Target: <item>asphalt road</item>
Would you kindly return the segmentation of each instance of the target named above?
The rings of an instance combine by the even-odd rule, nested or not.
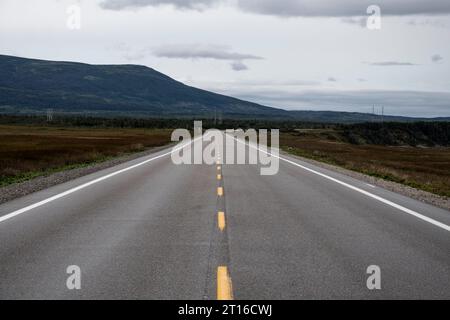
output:
[[[258,165],[176,165],[172,163],[169,149],[0,205],[0,299],[214,299],[221,298],[254,299],[383,299],[450,298],[450,212],[417,201],[284,155],[278,173],[273,176],[261,176]],[[81,271],[81,290],[69,290],[66,285],[68,277],[67,266],[78,265]],[[372,265],[379,266],[381,273],[381,290],[367,289],[367,268]]]

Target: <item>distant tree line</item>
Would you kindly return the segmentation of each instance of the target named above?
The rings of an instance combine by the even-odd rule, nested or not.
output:
[[[394,122],[388,122],[386,123],[362,123],[347,125],[339,125],[335,128],[340,131],[341,135],[347,138],[348,142],[355,144],[397,145],[424,146],[450,146],[450,122],[404,122],[400,123]]]
[[[226,119],[218,121],[213,119],[175,118],[137,118],[119,117],[105,118],[86,116],[54,116],[50,122],[47,116],[41,115],[0,115],[0,124],[7,125],[27,125],[65,127],[118,128],[152,128],[167,129],[184,128],[192,130],[195,120],[202,120],[204,129],[216,128],[221,129],[247,129],[251,128],[258,129],[278,129],[282,132],[293,132],[297,129],[330,129],[339,134],[345,142],[356,144],[394,145],[426,146],[450,146],[450,122],[439,121],[433,122],[392,122],[378,123],[371,122],[352,124],[318,123],[296,121],[248,119],[244,120]]]
[[[239,128],[246,129],[252,128],[257,129],[268,129],[275,128],[284,131],[289,131],[298,128],[322,128],[334,126],[325,124],[306,122],[292,121],[248,119],[244,120],[227,119],[223,120],[216,120],[209,118],[139,118],[117,117],[104,118],[88,116],[66,115],[54,115],[51,121],[48,121],[48,117],[43,115],[0,115],[0,124],[34,125],[51,126],[88,127],[111,128],[166,128],[170,129],[181,128],[193,129],[194,121],[202,121],[204,129],[216,128],[219,129],[235,129]]]

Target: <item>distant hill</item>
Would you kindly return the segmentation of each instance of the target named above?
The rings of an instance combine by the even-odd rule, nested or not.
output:
[[[0,105],[5,110],[20,111],[26,112],[33,111],[41,111],[51,108],[57,111],[85,113],[145,116],[214,116],[215,111],[224,115],[236,117],[276,117],[288,113],[282,110],[271,108],[187,86],[163,74],[145,66],[131,65],[92,65],[69,62],[57,62],[29,59],[0,55]]]
[[[343,123],[375,122],[406,122],[429,121],[450,121],[450,117],[426,118],[413,117],[393,116],[385,115],[383,116],[374,114],[351,112],[322,111],[305,111],[289,111],[291,117],[302,121],[309,122]]]
[[[80,63],[47,61],[0,55],[0,113],[19,114],[42,113],[51,108],[56,112],[102,116],[161,117],[195,117],[212,118],[216,114],[224,118],[243,119],[297,120],[315,122],[341,122],[345,123],[375,121],[380,121],[381,117],[369,114],[322,111],[318,112],[306,111],[289,111],[264,106],[188,86],[148,67],[136,65],[92,65]],[[383,117],[387,121],[431,120],[400,117]]]

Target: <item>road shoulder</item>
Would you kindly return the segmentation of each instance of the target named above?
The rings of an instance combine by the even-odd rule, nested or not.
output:
[[[337,172],[356,179],[367,183],[414,199],[446,210],[450,210],[450,199],[446,197],[427,192],[394,182],[371,176],[365,174],[322,162],[292,154],[282,150],[281,154],[282,154],[292,157],[319,167]]]
[[[143,157],[147,156],[170,147],[173,144],[166,144],[168,145],[151,148],[141,152],[119,156],[99,163],[95,163],[89,166],[66,170],[39,177],[19,183],[10,185],[0,188],[0,204],[2,204],[21,197],[61,184],[87,175],[106,169]]]

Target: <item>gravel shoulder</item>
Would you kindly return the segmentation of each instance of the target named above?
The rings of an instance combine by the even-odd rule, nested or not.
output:
[[[142,157],[146,156],[167,148],[173,144],[169,144],[167,145],[148,149],[144,151],[117,157],[100,163],[96,163],[88,166],[59,172],[44,176],[42,176],[26,181],[6,186],[0,188],[0,204],[2,204],[29,194],[49,188],[56,185],[61,184],[80,177],[105,169]]]
[[[365,182],[408,197],[445,209],[450,211],[450,198],[441,196],[394,182],[375,177],[374,177],[333,165],[302,157],[283,151],[282,153],[322,168],[332,170]]]

